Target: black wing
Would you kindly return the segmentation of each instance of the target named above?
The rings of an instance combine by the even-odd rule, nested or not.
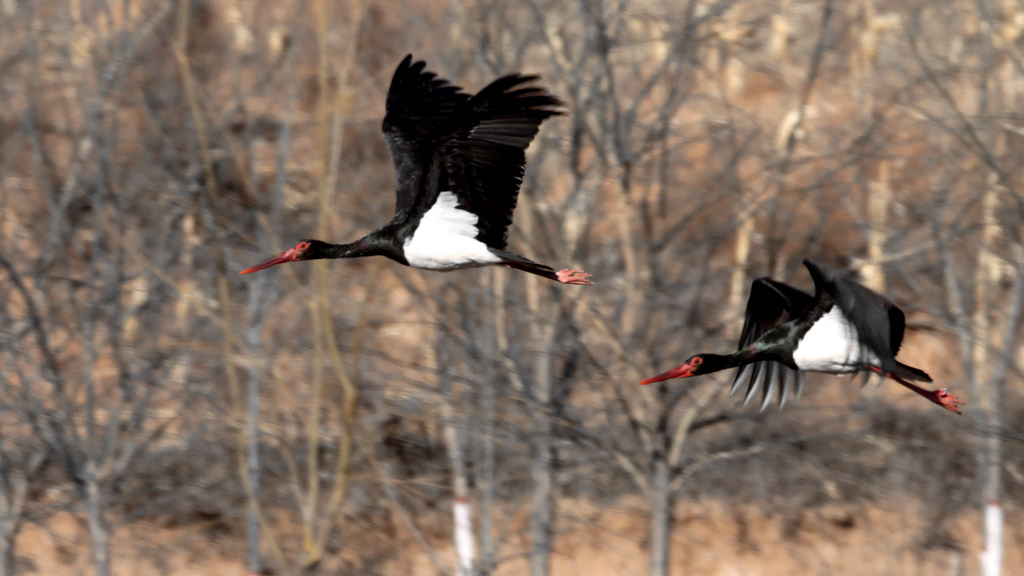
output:
[[[504,249],[525,168],[525,151],[536,135],[542,122],[549,117],[563,113],[558,109],[563,103],[542,88],[531,84],[539,77],[513,74],[496,80],[463,104],[440,130],[438,162],[442,162],[448,185],[458,198],[459,207],[478,216],[477,239],[496,249]],[[426,199],[426,206],[432,205],[434,198]]]
[[[886,298],[856,282],[846,278],[837,272],[805,259],[804,264],[808,269],[816,285],[830,295],[833,300],[856,330],[859,343],[870,351],[878,358],[882,368],[891,371],[896,369],[895,356],[901,344],[905,327],[905,317],[903,312]]]
[[[740,350],[758,341],[766,332],[784,323],[802,316],[813,305],[813,297],[799,290],[767,278],[759,278],[752,283],[739,344]],[[730,393],[734,393],[747,381],[748,387],[744,400],[745,405],[763,387],[764,391],[761,408],[765,409],[774,395],[776,389],[781,388],[780,407],[784,404],[792,392],[798,397],[803,390],[804,374],[775,361],[760,361],[742,366],[737,373]]]
[[[446,122],[459,107],[469,100],[469,96],[458,87],[426,70],[424,61],[412,62],[412,55],[407,55],[395,71],[386,100],[386,113],[382,126],[387,146],[392,159],[397,181],[396,214],[402,214],[412,207],[421,188],[426,169],[430,165],[434,137],[439,127]]]

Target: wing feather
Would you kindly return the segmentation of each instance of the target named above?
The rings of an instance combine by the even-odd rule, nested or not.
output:
[[[768,278],[758,278],[752,283],[738,349],[743,349],[757,342],[765,333],[786,322],[801,316],[810,308],[814,298],[804,292]],[[763,387],[764,393],[761,409],[766,407],[778,388],[782,388],[780,398],[783,403],[794,393],[798,396],[802,388],[802,375],[795,370],[777,362],[768,360],[749,364],[739,370],[734,380],[731,393],[736,391],[746,382],[748,387],[744,400],[744,405]],[[791,391],[786,387],[798,384],[797,390]]]
[[[448,186],[459,198],[459,207],[477,215],[478,240],[497,250],[504,248],[525,169],[525,151],[536,135],[542,122],[552,116],[562,114],[560,101],[540,87],[532,85],[539,77],[513,74],[496,80],[466,102],[452,116],[444,131],[447,135],[440,140],[439,158],[443,160]]]
[[[412,207],[423,188],[426,167],[430,165],[438,129],[449,120],[453,113],[470,98],[457,86],[427,70],[425,61],[413,61],[412,55],[407,55],[399,65],[393,76],[386,100],[386,114],[382,124],[382,128],[394,168],[397,182],[396,215],[402,215]]]

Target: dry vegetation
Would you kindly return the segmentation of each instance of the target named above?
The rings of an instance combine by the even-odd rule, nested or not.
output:
[[[497,0],[368,2],[360,0],[0,1],[0,574],[453,574],[452,509],[456,496],[471,502],[478,574],[978,574],[983,502],[1001,498],[1006,516],[1004,574],[1024,567],[1024,383],[1020,320],[1024,287],[1024,9],[1010,1]],[[390,73],[408,51],[471,91],[509,70],[539,73],[570,113],[546,123],[533,147],[510,241],[515,252],[589,271],[595,287],[565,287],[504,269],[425,274],[382,259],[291,265],[240,278],[236,272],[301,237],[348,241],[387,221],[393,205],[391,164],[379,132]],[[894,386],[815,376],[798,404],[761,414],[724,394],[726,375],[640,388],[634,383],[695,353],[733,347],[749,282],[762,274],[809,287],[800,262],[806,256],[858,275],[905,308],[910,326],[901,357],[969,401],[962,419]]]

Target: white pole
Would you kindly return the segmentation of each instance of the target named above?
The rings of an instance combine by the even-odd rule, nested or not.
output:
[[[458,576],[472,576],[475,559],[475,546],[471,516],[471,504],[468,498],[459,496],[455,498],[454,511],[454,538],[458,562]]]
[[[981,553],[982,576],[1000,576],[1001,571],[1002,549],[1003,510],[999,501],[990,501],[986,507],[984,520],[985,532],[985,546]]]

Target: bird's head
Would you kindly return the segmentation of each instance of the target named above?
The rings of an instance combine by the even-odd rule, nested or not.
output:
[[[684,378],[713,372],[718,370],[713,355],[702,354],[698,354],[691,357],[683,364],[673,369],[661,374],[642,381],[638,384],[643,385],[662,381],[675,378]]]
[[[310,260],[326,257],[326,252],[331,245],[317,240],[308,239],[300,241],[295,245],[279,254],[260,263],[254,266],[241,271],[240,274],[247,274],[267,268],[278,264],[303,260]]]

